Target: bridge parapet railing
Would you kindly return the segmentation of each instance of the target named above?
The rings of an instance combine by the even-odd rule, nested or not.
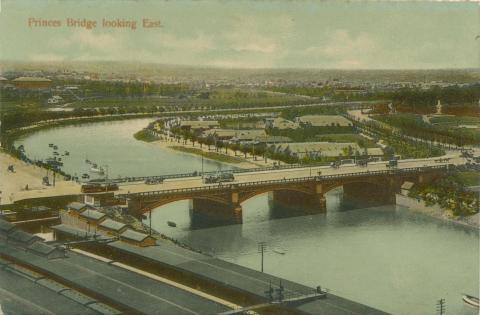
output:
[[[201,186],[186,188],[170,189],[144,192],[120,194],[118,195],[119,197],[140,196],[152,196],[168,194],[173,194],[199,192],[210,191],[223,191],[226,189],[235,189],[241,187],[251,187],[262,186],[271,184],[308,182],[311,181],[321,182],[346,178],[370,176],[395,175],[434,171],[443,170],[448,170],[454,167],[453,165],[437,165],[433,166],[428,166],[409,168],[374,171],[366,171],[349,173],[325,175],[291,178],[287,178],[261,181],[238,183],[233,183],[227,184],[223,183],[218,185],[214,184],[206,186]]]

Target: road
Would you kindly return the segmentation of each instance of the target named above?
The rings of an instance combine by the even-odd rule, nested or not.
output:
[[[369,163],[367,167],[362,167],[355,165],[343,165],[336,169],[329,166],[303,167],[299,168],[237,173],[235,175],[235,181],[232,183],[245,183],[272,180],[293,179],[313,176],[317,176],[319,171],[323,175],[336,175],[389,170],[386,161],[380,162]],[[200,176],[192,177],[166,179],[163,183],[152,185],[145,184],[144,182],[128,183],[121,184],[114,195],[119,195],[131,193],[137,193],[178,189],[196,188],[210,186],[218,186],[218,184],[204,184]],[[80,185],[74,184],[63,185],[53,188],[38,190],[21,191],[15,194],[13,200],[17,200],[55,196],[81,194]],[[429,166],[427,167],[453,164],[454,165],[465,165],[467,160],[458,153],[453,152],[441,158],[448,158],[448,161],[436,162],[437,158],[433,158],[402,160],[399,161],[397,169],[404,169]],[[226,183],[222,185],[233,184],[231,183]]]

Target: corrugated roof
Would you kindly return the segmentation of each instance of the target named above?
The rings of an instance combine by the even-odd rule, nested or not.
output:
[[[141,242],[146,239],[150,235],[145,234],[129,229],[128,229],[121,234],[121,238],[126,238],[124,239],[132,240],[136,241]]]
[[[118,231],[125,227],[127,225],[125,224],[111,219],[107,219],[100,224],[101,227],[116,231]]]
[[[43,240],[41,238],[32,234],[25,232],[21,230],[15,230],[14,232],[10,233],[8,237],[11,239],[24,243],[26,243],[30,241],[35,239],[39,240]]]
[[[14,225],[11,223],[4,220],[0,220],[0,231],[6,233],[7,233],[12,230],[15,229],[15,225]]]
[[[45,256],[58,249],[54,247],[44,243],[45,242],[38,241],[28,246],[28,249],[35,253],[40,254],[44,256]]]
[[[83,203],[77,202],[72,202],[67,205],[67,206],[70,210],[71,209],[78,211],[82,210],[83,208],[87,207],[87,205]]]
[[[80,215],[82,217],[90,219],[97,220],[101,219],[107,215],[103,213],[95,210],[85,210],[87,211],[83,211]]]

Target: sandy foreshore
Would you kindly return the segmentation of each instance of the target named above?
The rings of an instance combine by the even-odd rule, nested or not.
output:
[[[39,197],[45,194],[48,194],[48,190],[52,189],[54,186],[46,186],[42,184],[43,177],[47,175],[47,170],[38,166],[32,165],[17,159],[2,151],[0,151],[0,186],[1,196],[0,204],[10,204],[26,195],[38,195]],[[63,190],[67,193],[78,190],[79,192],[78,184],[68,181],[63,181],[63,176],[57,174],[55,178],[56,185],[55,190],[58,191],[59,189]],[[13,165],[14,169],[14,173],[7,170],[9,165]],[[53,179],[51,172],[49,172],[49,181],[52,183]]]

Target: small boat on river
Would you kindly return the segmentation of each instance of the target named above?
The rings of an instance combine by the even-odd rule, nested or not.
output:
[[[64,154],[65,156],[69,156],[70,152],[69,154],[69,151],[65,151]]]
[[[177,226],[175,222],[171,221],[167,221],[167,225],[171,227],[176,227]]]
[[[54,150],[57,150],[58,148],[57,144],[56,146],[55,144],[53,147]]]
[[[100,174],[104,174],[104,169],[101,167],[97,167],[97,165],[95,164],[90,168],[90,172]]]
[[[55,152],[54,150],[53,155],[58,156],[59,154],[56,150]]]
[[[50,142],[49,147],[53,147],[54,145],[55,144],[51,143]]]
[[[479,298],[475,297],[470,295],[464,294],[462,298],[465,304],[466,304],[473,307],[478,308],[480,307],[479,300]]]
[[[90,178],[89,174],[84,173],[82,176],[83,179],[87,179]]]

